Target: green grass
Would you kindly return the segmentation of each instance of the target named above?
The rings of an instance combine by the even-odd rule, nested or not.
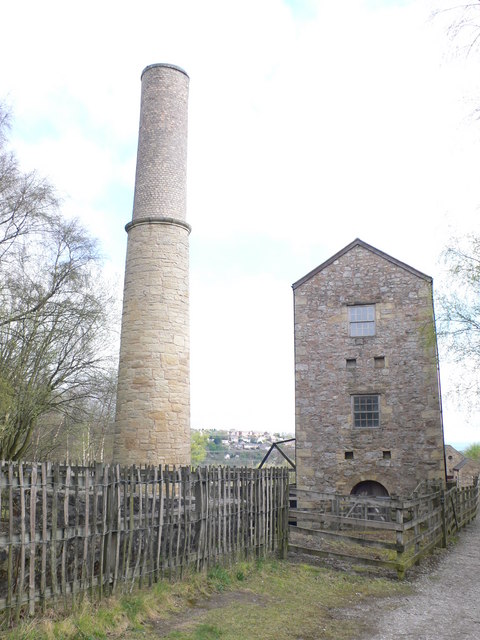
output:
[[[168,640],[286,640],[292,638],[350,640],[358,635],[361,623],[357,620],[342,619],[341,609],[359,604],[362,599],[405,593],[408,587],[395,581],[345,572],[338,572],[316,566],[272,560],[236,563],[229,569],[220,566],[212,567],[204,574],[192,574],[177,582],[162,582],[151,588],[106,600],[96,606],[86,603],[68,617],[51,616],[34,622],[25,622],[16,629],[0,634],[0,638],[7,640],[154,640],[162,636]]]
[[[223,638],[222,631],[218,628],[209,624],[201,624],[194,629],[192,633],[186,634],[181,632],[175,631],[171,633],[168,637],[172,640],[215,640]]]
[[[380,596],[399,591],[399,585],[392,582],[340,573],[305,565],[293,565],[285,563],[267,563],[262,569],[242,581],[241,589],[247,589],[258,596],[258,602],[253,602],[251,598],[246,602],[239,597],[208,611],[201,620],[194,620],[192,626],[186,628],[180,636],[174,632],[164,637],[169,639],[194,640],[200,623],[210,625],[221,635],[213,636],[225,640],[252,639],[279,640],[295,637],[344,639],[353,638],[358,631],[358,621],[352,622],[341,620],[331,612],[335,609],[356,604],[366,596]]]

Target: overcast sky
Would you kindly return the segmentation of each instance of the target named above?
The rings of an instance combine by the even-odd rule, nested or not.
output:
[[[294,432],[293,310],[291,284],[357,237],[432,276],[438,288],[442,280],[441,251],[453,234],[478,231],[480,126],[473,113],[480,101],[479,54],[459,50],[469,36],[451,41],[446,28],[459,14],[448,10],[432,18],[432,11],[455,5],[454,0],[343,0],[215,0],[57,1],[17,0],[2,5],[0,95],[13,109],[12,143],[25,169],[35,168],[54,183],[64,198],[64,212],[80,217],[102,244],[107,268],[121,290],[127,237],[123,226],[131,219],[138,129],[141,70],[150,63],[167,62],[183,67],[190,76],[188,218],[191,225],[191,390],[192,426]],[[459,444],[480,439],[476,416],[464,416],[444,395],[446,441]],[[445,365],[441,373],[444,392],[452,389],[453,374]]]

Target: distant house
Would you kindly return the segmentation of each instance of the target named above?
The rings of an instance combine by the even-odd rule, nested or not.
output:
[[[480,462],[476,460],[466,458],[456,465],[454,469],[454,478],[458,486],[463,487],[472,486],[480,474]]]
[[[455,473],[454,469],[461,461],[465,459],[464,455],[458,451],[451,445],[445,445],[445,455],[446,467],[447,481],[451,482],[455,481]]]
[[[408,495],[427,479],[445,482],[444,445],[432,293],[432,278],[358,239],[357,239],[294,284],[296,425],[296,450],[297,484],[300,489],[363,495]]]
[[[480,461],[467,458],[450,445],[446,445],[445,452],[447,471],[447,480],[451,482],[455,482],[459,487],[472,486],[476,478],[478,478],[480,474]]]

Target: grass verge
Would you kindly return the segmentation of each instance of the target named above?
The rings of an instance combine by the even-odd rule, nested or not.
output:
[[[288,638],[349,640],[358,636],[362,621],[343,616],[342,609],[359,605],[363,599],[405,593],[409,586],[393,581],[284,561],[239,562],[230,568],[215,567],[202,574],[193,574],[178,582],[162,582],[148,589],[109,599],[96,606],[86,602],[68,617],[60,618],[52,615],[41,620],[26,621],[17,628],[0,634],[0,638],[8,640],[155,640],[160,637],[169,640],[283,640]]]

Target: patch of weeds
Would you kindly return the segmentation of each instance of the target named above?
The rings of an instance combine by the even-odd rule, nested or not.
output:
[[[299,565],[304,573],[312,575],[317,576],[322,574],[323,569],[319,567],[302,563],[302,564]]]
[[[227,570],[218,565],[209,570],[207,575],[208,579],[212,584],[217,591],[223,591],[227,586],[231,584],[231,579],[229,574]]]
[[[105,640],[106,634],[101,631],[97,630],[92,630],[91,628],[93,621],[88,622],[90,623],[75,623],[74,627],[78,627],[76,633],[72,636],[70,636],[71,640]]]
[[[84,607],[82,610],[65,619],[54,623],[53,628],[53,637],[59,640],[105,640],[107,636],[105,629],[98,619],[98,611],[91,611]],[[48,633],[46,637],[52,637]]]
[[[160,580],[160,581],[154,584],[152,588],[156,595],[161,596],[162,596],[168,592],[170,586],[168,582],[163,580]]]
[[[39,633],[37,627],[34,623],[22,623],[22,627],[8,631],[0,632],[0,638],[6,638],[8,633],[8,640],[43,640],[47,637],[43,633]]]
[[[209,624],[202,624],[194,630],[193,636],[193,640],[216,640],[221,638],[222,634],[219,628],[213,625]]]
[[[281,564],[278,560],[274,559],[273,559],[268,562],[268,565],[270,569],[270,570],[275,571],[279,570],[281,568]]]
[[[108,608],[102,607],[97,610],[97,617],[98,621],[102,627],[113,629],[116,625],[118,621],[118,614],[117,610],[113,608]]]
[[[233,570],[233,574],[238,581],[246,581],[257,571],[253,563],[246,561],[241,561],[234,564]]]
[[[257,558],[255,562],[256,570],[260,573],[263,569],[265,565],[265,559],[263,558]]]
[[[217,626],[209,624],[200,624],[191,632],[172,631],[166,638],[169,640],[221,640],[223,633]]]
[[[120,606],[130,622],[133,623],[137,622],[139,615],[144,612],[144,598],[140,595],[133,596],[125,596],[121,598],[120,602]]]

